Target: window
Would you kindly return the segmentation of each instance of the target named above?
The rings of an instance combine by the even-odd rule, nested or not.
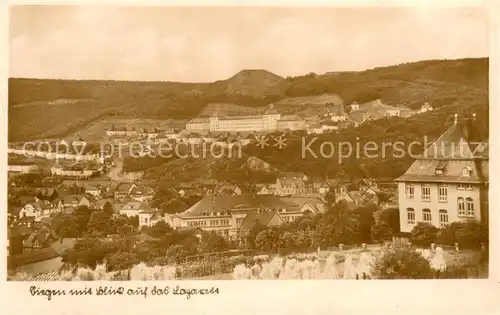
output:
[[[471,198],[466,198],[466,206],[467,216],[474,216],[474,206],[473,199]]]
[[[461,216],[465,215],[465,205],[464,198],[460,197],[458,198],[457,199],[457,203],[458,215]]]
[[[407,223],[410,225],[414,225],[416,220],[415,219],[415,212],[413,208],[407,208]]]
[[[440,210],[439,211],[439,218],[440,226],[443,227],[447,225],[448,225],[448,215],[447,210],[442,210],[444,209]]]
[[[430,201],[431,197],[431,195],[430,197],[431,191],[430,186],[426,185],[425,185],[423,186],[422,187],[422,200],[426,201]]]
[[[438,187],[438,193],[439,199],[438,197],[439,202],[446,202],[447,200],[447,186],[442,185]]]
[[[427,223],[431,223],[432,222],[432,218],[430,209],[424,209],[423,208],[422,213],[423,222]]]
[[[409,199],[414,199],[414,186],[410,184],[407,184],[406,187],[406,194]]]
[[[444,173],[446,166],[447,162],[445,161],[440,161],[436,167],[435,173],[436,175],[440,175],[444,174]]]
[[[472,174],[472,169],[470,167],[466,167],[464,168],[463,168],[462,172],[462,176],[465,177],[470,177]]]
[[[457,189],[464,190],[470,190],[474,187],[470,184],[459,184],[457,187]]]

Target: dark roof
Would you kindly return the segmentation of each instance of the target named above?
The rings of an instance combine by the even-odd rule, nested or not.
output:
[[[468,159],[476,157],[488,157],[488,143],[483,141],[472,121],[467,119],[452,125],[435,141],[425,150],[421,157],[421,158],[434,159],[451,159],[455,158],[460,159]]]
[[[462,183],[482,183],[487,182],[489,177],[488,164],[489,145],[487,141],[482,141],[480,136],[475,127],[472,120],[468,119],[453,124],[432,144],[414,162],[401,177],[397,178],[396,181],[417,182],[439,182]],[[462,172],[464,168],[470,169],[470,176],[463,176]],[[440,171],[438,174],[436,170]]]
[[[134,185],[131,183],[121,183],[116,187],[115,192],[124,192],[128,193],[132,187]]]
[[[257,210],[253,210],[252,212],[251,210],[243,220],[241,224],[241,229],[251,230],[254,227],[258,224],[262,226],[267,227],[275,215],[279,215],[277,211],[275,210],[259,212]]]
[[[275,208],[279,209],[293,207],[295,205],[285,202],[277,196],[267,195],[225,195],[223,196],[207,196],[203,198],[189,209],[181,214],[185,216],[202,216],[203,213],[209,214],[210,213],[231,211],[244,210]]]
[[[149,187],[142,185],[141,185],[133,187],[130,191],[130,194],[133,195],[149,195],[154,194],[154,191]]]

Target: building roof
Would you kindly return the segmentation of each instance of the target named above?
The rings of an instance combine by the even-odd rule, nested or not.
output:
[[[144,185],[140,185],[138,186],[134,186],[130,191],[130,195],[140,196],[149,195],[154,195],[154,191],[151,188]]]
[[[209,122],[209,118],[207,117],[197,117],[199,118],[194,118],[187,122],[189,123],[187,124],[192,123],[207,123]]]
[[[464,183],[480,183],[487,182],[489,177],[488,166],[488,142],[481,141],[481,137],[474,126],[472,120],[468,119],[461,122],[456,122],[451,126],[432,144],[414,162],[401,177],[397,178],[396,181],[421,182],[441,182]],[[464,176],[463,171],[466,168],[470,170],[469,175]]]
[[[134,184],[129,182],[125,182],[123,183],[119,183],[115,189],[115,192],[127,193],[133,188]]]
[[[86,191],[99,191],[100,189],[95,185],[89,184],[85,184],[84,187]]]
[[[215,190],[218,194],[219,193],[226,191],[230,191],[233,192],[239,188],[236,184],[228,183],[224,183],[219,185],[215,188]]]
[[[275,210],[265,211],[260,212],[256,210],[252,210],[246,215],[241,224],[241,229],[251,230],[254,227],[258,224],[262,226],[267,227],[275,215],[279,215],[278,211]]]
[[[150,205],[148,203],[144,202],[135,201],[131,201],[129,202],[123,206],[122,210],[148,210],[152,209]]]
[[[325,209],[325,204],[320,198],[316,197],[280,197],[280,199],[287,203],[297,206],[297,210],[300,210],[304,205],[308,204],[314,209],[316,213],[325,212],[326,208]]]
[[[213,214],[219,212],[226,213],[231,211],[261,209],[280,209],[294,207],[294,205],[286,202],[276,196],[268,195],[233,195],[229,196],[208,196],[203,198],[189,209],[180,214],[182,216],[201,216]]]

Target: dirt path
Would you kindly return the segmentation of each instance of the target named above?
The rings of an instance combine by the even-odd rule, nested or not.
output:
[[[134,173],[123,173],[123,163],[124,163],[122,159],[117,159],[114,161],[114,165],[109,171],[106,175],[108,177],[112,180],[115,181],[132,181],[138,179],[140,176],[140,174]]]

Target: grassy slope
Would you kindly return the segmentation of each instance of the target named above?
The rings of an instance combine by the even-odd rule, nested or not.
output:
[[[9,141],[19,141],[43,137],[59,137],[74,133],[105,116],[111,114],[132,117],[164,119],[168,118],[185,119],[198,115],[209,102],[235,103],[246,106],[261,106],[288,97],[312,96],[327,93],[339,94],[347,103],[354,101],[361,103],[379,98],[389,104],[403,104],[416,109],[427,99],[436,107],[451,105],[462,107],[475,102],[488,104],[488,59],[464,59],[462,60],[450,60],[426,61],[374,69],[362,72],[333,75],[295,77],[284,80],[264,70],[243,71],[229,79],[212,83],[139,82],[9,79]],[[47,102],[60,99],[83,99],[69,104],[48,104]],[[29,106],[15,106],[15,105],[38,102]]]

